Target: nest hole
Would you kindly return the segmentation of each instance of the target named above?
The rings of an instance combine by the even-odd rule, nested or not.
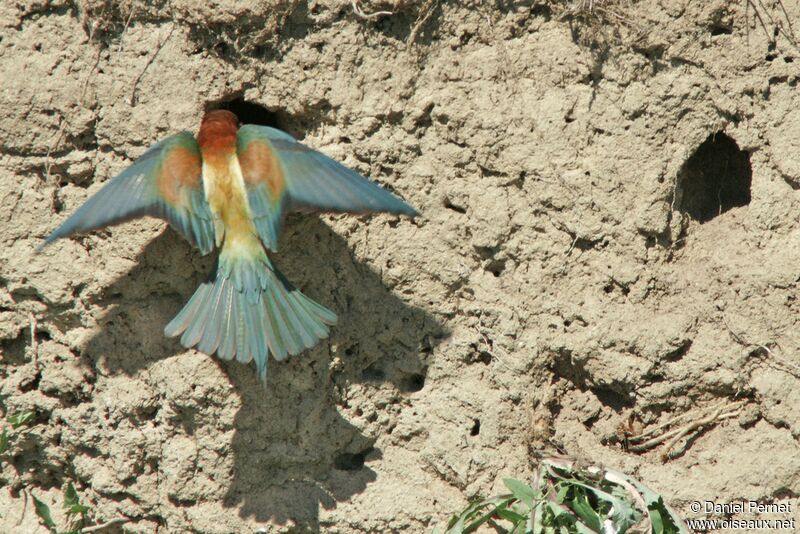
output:
[[[420,391],[424,388],[425,382],[425,374],[412,374],[402,378],[399,382],[398,386],[400,391],[403,393],[412,393]]]
[[[735,140],[723,133],[719,132],[709,136],[696,150],[684,164],[678,174],[676,190],[676,205],[678,209],[701,223],[706,222],[733,208],[749,205],[751,198],[752,171],[749,153],[739,148]]]
[[[481,424],[479,419],[473,419],[473,424],[470,430],[470,435],[473,436],[478,436],[480,433]]]
[[[333,461],[335,469],[343,471],[357,471],[362,469],[365,464],[366,457],[373,449],[369,447],[368,449],[357,453],[342,453],[336,456]]]
[[[236,115],[240,124],[252,124],[272,127],[285,130],[284,120],[280,112],[273,111],[259,104],[245,100],[243,97],[237,97],[233,99],[213,104],[209,106],[209,110],[218,109],[228,110]]]

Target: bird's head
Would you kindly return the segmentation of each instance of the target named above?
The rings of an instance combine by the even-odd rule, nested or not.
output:
[[[239,124],[236,115],[229,111],[225,110],[215,110],[206,113],[203,118],[201,124],[197,137],[197,141],[203,153],[214,152],[222,152],[234,149],[236,145],[237,132]]]

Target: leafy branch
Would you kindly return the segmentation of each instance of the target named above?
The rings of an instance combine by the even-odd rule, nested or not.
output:
[[[559,457],[543,458],[532,486],[514,479],[502,480],[510,493],[472,503],[465,510],[451,518],[445,531],[435,529],[433,534],[470,534],[484,524],[502,522],[509,524],[505,531],[512,534],[690,534],[680,517],[664,501],[662,497],[634,479],[620,472],[595,466],[580,466],[570,459]]]

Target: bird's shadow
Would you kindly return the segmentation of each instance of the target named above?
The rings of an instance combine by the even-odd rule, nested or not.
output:
[[[315,216],[287,220],[281,245],[285,250],[273,258],[289,280],[315,300],[336,311],[340,322],[332,328],[331,337],[316,347],[285,362],[270,361],[266,387],[258,381],[254,366],[214,359],[226,372],[242,402],[235,416],[232,444],[233,474],[222,503],[227,507],[238,507],[238,515],[259,521],[292,522],[303,530],[319,530],[320,506],[329,509],[363,491],[379,475],[368,466],[382,454],[374,445],[377,436],[367,435],[344,418],[337,407],[345,405],[348,384],[358,383],[367,388],[395,388],[398,398],[424,387],[428,355],[447,334],[442,324],[429,314],[404,302],[385,286],[379,274],[356,260],[347,242]],[[211,268],[213,259],[201,257],[170,229],[148,244],[137,260],[137,266],[108,287],[97,303],[110,309],[100,322],[100,332],[88,341],[84,352],[104,373],[133,375],[159,360],[185,352],[177,340],[163,337],[163,327],[179,310]]]

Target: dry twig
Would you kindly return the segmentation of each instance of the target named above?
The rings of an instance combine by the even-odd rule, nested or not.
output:
[[[37,320],[35,316],[32,312],[28,312],[30,327],[31,345],[32,361],[35,371],[38,371],[38,339],[36,335],[37,325]]]
[[[136,105],[136,93],[139,82],[147,70],[154,61],[166,43],[171,37],[175,29],[175,25],[173,24],[167,36],[160,42],[140,73],[138,75],[134,81],[131,94],[130,103],[132,107]]]
[[[367,13],[362,10],[359,0],[351,0],[352,7],[354,12],[357,17],[363,20],[367,20],[377,18],[383,16],[388,16],[395,14],[391,11],[378,11],[370,13]]]
[[[104,523],[87,527],[81,529],[81,534],[86,534],[102,530],[111,526],[118,524],[123,524],[130,521],[130,518],[120,517],[108,521]]]
[[[423,6],[421,7],[419,15],[410,32],[407,43],[407,48],[411,48],[415,41],[419,32],[429,19],[435,10],[435,9],[438,4],[438,0],[427,0]]]
[[[781,35],[796,49],[800,49],[792,25],[791,20],[785,7],[782,0],[778,0],[777,4],[781,11],[788,31],[784,26],[783,21],[779,20],[781,16],[775,17],[772,16],[771,10],[767,8],[761,0],[746,0],[745,5],[745,28],[747,40],[749,44],[749,12],[751,7],[753,12],[753,21],[758,20],[764,32],[770,47],[776,46],[776,39],[777,35]],[[775,30],[770,31],[769,25]]]
[[[717,422],[737,416],[746,401],[736,401],[729,404],[727,400],[713,406],[702,409],[692,414],[682,414],[668,421],[637,435],[628,437],[629,446],[628,450],[635,452],[644,452],[654,448],[666,442],[661,456],[664,461],[675,457],[678,453],[673,451],[674,447],[684,438],[691,434]],[[679,422],[683,425],[674,428]],[[686,418],[691,419],[684,424]]]
[[[722,414],[722,407],[716,410],[704,418],[693,422],[679,431],[665,446],[661,456],[663,461],[674,458],[680,454],[680,451],[672,451],[679,441],[695,430],[701,430],[707,425],[737,416],[742,404],[732,406],[731,411]]]

